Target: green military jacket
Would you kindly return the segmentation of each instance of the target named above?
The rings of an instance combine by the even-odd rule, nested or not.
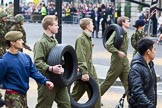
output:
[[[128,41],[129,41],[128,37],[127,32],[124,32],[122,45],[121,45],[120,49],[118,49],[114,46],[114,42],[116,34],[115,30],[105,44],[106,49],[113,54],[112,55],[111,57],[113,58],[111,58],[113,63],[113,61],[117,62],[115,61],[121,61],[119,60],[124,61],[126,61],[124,60],[128,61],[128,58],[127,57],[123,58],[120,58],[118,55],[118,51],[122,51],[123,52],[127,55],[128,45]]]
[[[55,39],[57,38],[47,36],[46,34],[43,34],[42,38],[38,41],[35,43],[34,48],[34,62],[37,68],[42,74],[47,75],[46,72],[47,70],[48,72],[48,70],[49,64],[48,66],[47,61],[48,55],[51,49],[52,48],[58,44],[57,40]]]
[[[5,42],[6,42],[4,37],[7,32],[6,23],[1,21],[0,24],[0,47],[2,47],[6,46]]]
[[[92,41],[90,36],[88,36],[84,31],[77,39],[75,44],[75,48],[78,60],[79,71],[83,74],[87,74],[85,73],[92,75],[93,77],[97,76],[93,74],[96,74],[94,67],[92,63],[92,48],[93,46]]]
[[[1,21],[0,22],[0,56],[4,54],[6,51],[7,46],[5,38],[5,34],[8,32],[6,27],[6,23]]]
[[[23,40],[25,44],[26,42],[26,33],[22,25],[18,23],[19,24],[14,24],[10,29],[10,31],[21,31],[23,34]]]
[[[131,44],[134,49],[135,49],[133,55],[134,56],[137,52],[137,44],[138,40],[142,39],[143,37],[144,39],[144,32],[142,31],[135,30],[137,31],[132,35],[131,40]]]

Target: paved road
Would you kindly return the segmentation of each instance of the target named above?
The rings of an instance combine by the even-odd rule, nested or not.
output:
[[[111,54],[104,49],[101,38],[95,38],[94,37],[93,42],[95,45],[93,51],[93,61],[95,65],[99,77],[105,77],[107,71],[109,66]],[[101,108],[114,108],[116,104],[124,92],[123,87],[119,86],[112,86],[105,94],[102,98],[102,103],[105,105]],[[81,34],[81,30],[80,30],[78,25],[63,24],[63,28],[62,33],[63,34],[62,38],[62,42],[66,44],[70,44],[70,45],[74,46],[75,40],[77,37],[80,32]],[[36,24],[30,23],[25,23],[24,27],[27,32],[27,44],[33,48],[33,46],[36,40],[38,40],[42,34],[42,31],[41,24],[37,23]],[[34,108],[36,104],[37,94],[37,85],[34,80],[31,79],[30,82],[30,88],[28,92],[28,102],[29,108]],[[156,59],[154,60],[157,73],[161,76],[162,76],[162,71],[161,73],[162,67],[162,51],[159,49],[162,49],[162,46],[157,46],[157,52]],[[162,84],[160,81],[158,84],[158,107],[156,108],[162,108],[159,106],[162,106]],[[133,52],[133,50],[130,44],[129,43],[129,47],[128,54],[129,60],[131,60]],[[26,50],[25,52],[29,54],[32,58],[33,57],[33,53]],[[130,29],[128,32],[131,37],[132,32],[134,31]],[[86,100],[87,98],[85,95],[84,98],[80,101]],[[54,102],[53,108],[56,108],[56,104]],[[127,108],[127,102],[125,102],[125,108]]]
[[[123,95],[121,94],[125,92],[124,91],[123,87],[119,86],[113,86],[104,94],[106,95],[102,96],[102,100],[101,100],[104,105],[105,106],[100,107],[103,108],[115,108],[115,106],[118,102],[120,98]],[[35,106],[37,102],[37,86],[36,82],[32,79],[30,81],[30,88],[27,94],[28,98],[28,107],[31,108],[35,108]],[[162,94],[159,94],[158,97],[158,101],[157,108],[161,108],[162,104]],[[87,98],[85,95],[81,100],[80,102],[86,102],[84,101],[88,99]],[[127,105],[128,105],[126,100],[124,105],[126,106],[123,108],[128,108]],[[52,108],[57,108],[56,103],[54,103]]]

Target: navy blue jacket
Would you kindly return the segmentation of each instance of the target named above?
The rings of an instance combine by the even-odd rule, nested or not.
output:
[[[134,57],[131,63],[131,69],[128,78],[128,93],[130,97],[129,100],[129,104],[130,108],[156,108],[157,100],[157,87],[156,82],[157,84],[155,71],[154,69],[154,65],[152,61],[149,63],[149,67],[146,63],[142,56],[138,53],[134,56]]]

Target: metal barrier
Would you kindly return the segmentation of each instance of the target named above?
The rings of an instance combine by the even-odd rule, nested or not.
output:
[[[23,14],[24,17],[26,22],[41,22],[42,17],[41,16],[39,13],[32,13],[31,15]]]
[[[153,33],[153,22],[151,20],[147,23],[146,23],[144,27],[144,31],[145,35],[151,36]]]
[[[31,21],[34,22],[39,22],[40,23],[42,19],[42,15],[41,17],[40,13],[32,13],[31,17]]]
[[[24,17],[26,22],[32,21],[31,20],[31,15],[29,15],[23,14]]]
[[[67,17],[66,16],[62,16],[62,21],[63,23],[74,24],[78,24],[80,19],[81,19],[82,16],[79,14],[77,15],[71,15]],[[30,15],[23,14],[24,17],[26,22],[36,22],[40,23],[42,19],[42,16],[38,13],[33,13]]]
[[[66,16],[62,17],[62,19],[63,23],[74,24],[78,24],[80,19],[81,19],[80,13],[79,15],[74,15]]]

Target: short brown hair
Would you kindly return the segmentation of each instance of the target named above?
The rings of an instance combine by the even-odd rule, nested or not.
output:
[[[122,26],[122,22],[126,22],[124,21],[129,20],[129,18],[125,16],[120,16],[122,17],[118,17],[117,22],[120,26]]]
[[[47,29],[50,24],[52,26],[54,21],[58,21],[58,20],[57,16],[53,15],[48,15],[44,17],[42,21],[42,26],[44,30],[48,30]]]
[[[80,20],[80,26],[84,31],[86,29],[87,25],[89,25],[92,20],[93,19],[88,18],[84,18]]]

